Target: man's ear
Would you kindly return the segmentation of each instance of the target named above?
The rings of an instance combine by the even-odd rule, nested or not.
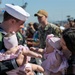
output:
[[[11,19],[9,20],[11,23],[12,24],[16,23],[16,20],[15,19]]]

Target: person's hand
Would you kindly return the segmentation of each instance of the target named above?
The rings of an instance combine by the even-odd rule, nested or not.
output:
[[[40,54],[38,54],[38,58],[42,58],[42,55]]]
[[[19,75],[33,75],[35,74],[31,71],[30,71],[26,73],[24,71],[20,70],[16,73]]]
[[[35,31],[35,29],[33,25],[29,26]]]
[[[30,49],[31,51],[35,51],[37,49],[34,47],[30,47]]]
[[[19,75],[25,75],[27,74],[23,71],[20,70],[16,73]]]
[[[25,74],[27,75],[34,75],[34,72],[29,72],[27,73]]]

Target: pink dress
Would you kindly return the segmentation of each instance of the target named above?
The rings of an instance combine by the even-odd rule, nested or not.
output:
[[[30,49],[26,46],[19,45],[18,48],[19,46],[19,48],[16,54],[12,54],[14,53],[10,54],[0,53],[0,61],[7,60],[15,58],[19,57],[18,56],[22,51],[23,48],[25,51]],[[25,56],[27,57],[27,61],[30,61],[30,57],[29,56]]]
[[[58,50],[55,49],[54,52],[46,54],[45,52],[44,55],[44,59],[46,59],[42,62],[42,66],[45,70],[46,71],[56,73],[59,71],[62,71],[68,67],[67,60],[66,59],[63,55],[63,53]],[[56,64],[57,59],[56,58],[55,54],[56,54],[57,51],[61,56],[62,60],[62,62],[58,68],[52,68],[51,66],[55,64]]]
[[[11,53],[13,54],[8,54],[0,53],[0,61],[12,59],[18,57],[18,56],[22,50],[22,49],[27,50],[28,50],[30,49],[26,46],[19,45],[19,48],[17,53],[15,54]],[[32,69],[30,64],[28,62],[27,64],[23,64],[25,65],[19,67],[16,69],[6,72],[8,75],[19,75],[16,73],[20,71],[19,70],[25,71],[25,68],[29,68],[31,70]],[[26,62],[30,61],[31,58],[28,56],[26,56],[27,58]]]

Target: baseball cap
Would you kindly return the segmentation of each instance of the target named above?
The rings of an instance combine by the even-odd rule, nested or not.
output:
[[[18,6],[19,5],[6,4],[5,7],[5,11],[11,15],[12,16],[20,20],[24,21],[28,20],[26,19],[31,15],[29,13],[25,11],[22,7]]]
[[[40,10],[35,14],[33,15],[36,16],[46,16],[47,18],[48,14],[45,10]]]

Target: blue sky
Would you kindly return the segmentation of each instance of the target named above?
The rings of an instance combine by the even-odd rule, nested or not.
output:
[[[2,4],[0,4],[0,7],[4,7],[6,3],[13,3],[19,5],[25,4],[23,3],[26,2],[28,3],[26,10],[26,11],[30,13],[31,16],[30,17],[27,21],[28,22],[37,22],[37,17],[34,17],[34,15],[38,10],[43,9],[47,11],[49,15],[48,18],[49,21],[56,21],[65,20],[68,18],[65,16],[70,15],[72,15],[70,16],[75,18],[75,0],[2,0]]]

